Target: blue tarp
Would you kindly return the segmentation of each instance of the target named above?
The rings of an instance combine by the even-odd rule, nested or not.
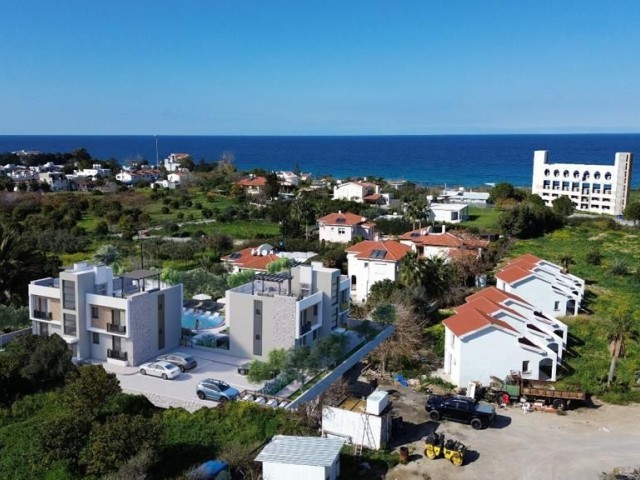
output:
[[[218,460],[211,460],[204,463],[196,469],[192,471],[191,475],[198,478],[207,479],[214,479],[221,472],[228,468],[228,463]]]
[[[403,375],[399,374],[396,374],[395,378],[402,386],[407,387],[409,386],[408,382],[406,380]]]

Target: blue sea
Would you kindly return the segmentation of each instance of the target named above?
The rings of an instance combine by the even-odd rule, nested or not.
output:
[[[633,152],[640,156],[640,134],[565,134],[541,135],[454,135],[406,136],[157,136],[158,153],[161,160],[171,153],[188,153],[197,161],[215,162],[225,152],[232,152],[238,169],[245,170],[260,167],[269,170],[291,170],[298,164],[303,171],[313,173],[316,177],[326,175],[342,178],[349,176],[379,176],[389,179],[404,179],[427,185],[465,186],[469,187],[504,181],[520,186],[531,186],[533,151],[538,150],[549,150],[551,162],[599,164],[613,164],[615,152]],[[156,136],[0,136],[0,152],[23,150],[34,150],[46,152],[68,152],[81,147],[86,148],[93,157],[100,159],[117,158],[121,163],[142,158],[156,163]],[[633,170],[632,185],[637,188],[640,184],[640,160],[636,160]]]

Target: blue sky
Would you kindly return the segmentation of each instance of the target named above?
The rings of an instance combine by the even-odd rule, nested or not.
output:
[[[0,134],[264,134],[268,135],[598,132],[640,132],[640,1],[541,0],[467,1],[233,0],[1,0],[0,13]]]

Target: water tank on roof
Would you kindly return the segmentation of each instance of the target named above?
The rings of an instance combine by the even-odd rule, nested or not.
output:
[[[366,413],[374,415],[379,415],[388,407],[389,403],[389,395],[387,391],[381,390],[376,390],[367,398],[366,405]]]

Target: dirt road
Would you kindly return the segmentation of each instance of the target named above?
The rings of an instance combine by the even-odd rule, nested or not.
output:
[[[500,410],[496,427],[475,432],[470,426],[447,421],[440,423],[429,421],[423,409],[424,396],[402,389],[396,396],[394,406],[408,423],[403,432],[404,439],[394,443],[395,449],[401,445],[411,445],[412,460],[406,465],[400,465],[387,472],[386,480],[460,480],[495,479],[550,480],[554,479],[571,480],[596,480],[602,471],[610,472],[615,467],[640,466],[640,405],[624,406],[603,405],[592,409],[583,408],[569,412],[563,416],[552,413],[535,412],[526,414],[516,407]],[[444,459],[430,460],[424,457],[422,437],[435,429],[449,437],[462,441],[470,450],[468,463],[461,467],[455,467]]]

